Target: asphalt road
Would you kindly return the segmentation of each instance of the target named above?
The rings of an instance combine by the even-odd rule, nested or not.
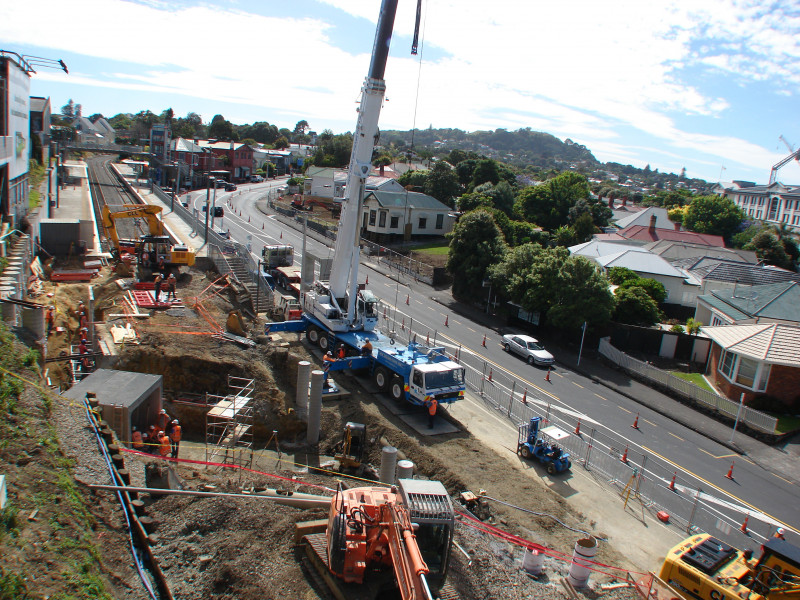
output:
[[[485,373],[491,368],[494,384],[511,390],[512,385],[527,387],[529,404],[536,404],[570,424],[579,419],[584,432],[590,432],[594,439],[620,451],[627,446],[629,461],[666,486],[673,473],[677,473],[676,487],[686,493],[676,495],[676,504],[690,502],[700,489],[703,500],[715,507],[721,517],[732,523],[741,522],[742,515],[749,513],[774,527],[780,525],[800,531],[800,505],[797,501],[798,486],[734,453],[727,448],[595,382],[579,373],[560,366],[551,373],[550,382],[545,382],[545,369],[526,364],[522,359],[504,352],[498,335],[459,315],[449,314],[445,306],[432,300],[430,287],[400,277],[390,278],[362,263],[360,282],[369,277],[369,288],[388,305],[387,317],[394,320],[397,330],[412,328],[420,340],[427,338],[459,351],[462,362]],[[281,180],[240,186],[236,192],[217,191],[217,206],[225,202],[225,217],[216,224],[230,231],[232,238],[251,247],[254,256],[258,257],[264,244],[293,244],[298,265],[303,242],[301,233],[257,209],[254,204],[269,188],[285,184]],[[332,256],[332,249],[308,237],[306,250],[320,257]],[[509,422],[508,437],[516,441],[515,427]],[[725,477],[733,461],[735,470],[733,480]],[[194,195],[205,201],[205,192]],[[631,427],[638,415],[637,429]],[[698,419],[709,418],[698,412]],[[486,346],[481,345],[486,334]]]

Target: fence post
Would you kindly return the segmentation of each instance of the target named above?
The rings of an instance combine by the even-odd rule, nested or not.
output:
[[[687,523],[687,533],[691,533],[692,525],[696,511],[699,500],[699,496],[702,490],[698,487],[696,494],[695,499],[689,519]]]
[[[549,424],[550,420],[551,403],[549,402],[548,401],[547,408],[545,419],[545,424]]]
[[[481,379],[480,392],[481,396],[485,395],[484,394],[484,389],[486,374],[486,370],[487,364],[484,360],[483,366],[483,370]]]
[[[515,391],[516,381],[512,381],[512,387],[508,408],[507,415],[510,419],[512,406],[514,399],[514,395]]]
[[[592,428],[591,433],[587,449],[586,456],[584,464],[584,468],[588,470],[590,465],[590,459],[591,451],[593,447],[593,443],[596,429]]]
[[[638,496],[641,483],[644,475],[646,462],[647,462],[647,456],[648,455],[644,454],[642,459],[641,468],[639,472],[639,476],[637,480],[636,491],[637,496]]]

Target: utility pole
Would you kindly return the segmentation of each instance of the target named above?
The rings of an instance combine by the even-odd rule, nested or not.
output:
[[[213,177],[209,177],[207,184],[206,210],[205,221],[205,230],[204,239],[207,244],[208,238],[209,213],[211,210],[209,205],[210,197],[210,193],[211,185],[214,184],[215,180]]]

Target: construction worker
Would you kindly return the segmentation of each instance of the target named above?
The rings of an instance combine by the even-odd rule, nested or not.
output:
[[[177,299],[176,294],[176,279],[174,273],[170,273],[167,279],[167,300],[170,300],[170,296],[173,299]]]
[[[156,422],[157,427],[162,431],[166,431],[169,425],[172,421],[166,411],[166,410],[162,409],[157,417]]]
[[[87,355],[89,352],[86,342],[86,338],[81,338],[80,342],[78,346],[78,350],[79,354],[83,355]],[[89,367],[90,361],[88,356],[82,356],[81,361],[84,368],[88,369]]]
[[[370,340],[368,338],[364,343],[361,349],[361,352],[362,356],[370,356],[372,355],[373,347]]]
[[[47,325],[47,333],[48,337],[51,334],[54,327],[55,317],[55,307],[51,304],[48,308],[45,316]]]
[[[149,446],[147,450],[150,453],[155,453],[157,449],[158,445],[158,436],[159,432],[154,425],[150,425],[149,429],[148,438]]]
[[[165,263],[164,256],[160,256],[157,263],[157,267],[159,271],[163,272],[165,267]]]
[[[181,438],[182,430],[178,420],[176,419],[172,421],[172,429],[170,433],[172,455],[173,459],[178,457],[179,445]]]
[[[344,344],[340,344],[340,345],[337,351],[337,359],[344,359],[346,356],[346,352]]]
[[[83,329],[87,329],[88,331],[88,318],[85,311],[80,312],[80,328]]]
[[[781,527],[779,527],[773,536],[775,538],[780,539],[785,541],[785,529]]]
[[[156,273],[154,280],[154,294],[155,302],[158,303],[160,294],[163,277],[160,273]]]
[[[134,426],[132,429],[132,447],[136,450],[140,451],[144,448],[143,441],[143,437],[141,432]]]
[[[335,360],[331,351],[328,351],[323,357],[323,370],[324,374],[323,387],[327,387],[328,375],[330,364]]]
[[[168,436],[162,432],[159,438],[158,443],[158,449],[159,455],[163,458],[167,458],[171,450],[170,440]]]
[[[435,417],[437,412],[438,404],[437,400],[432,397],[425,403],[428,408],[428,416],[429,414],[428,423],[428,428],[433,430]]]

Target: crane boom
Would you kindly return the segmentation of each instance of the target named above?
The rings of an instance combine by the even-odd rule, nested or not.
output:
[[[372,153],[378,137],[378,121],[385,93],[385,83],[383,79],[397,7],[397,0],[383,0],[379,17],[368,76],[363,84],[356,128],[354,135],[346,185],[346,195],[344,199],[335,248],[335,257],[329,281],[331,296],[340,308],[347,304],[347,323],[352,324],[355,320],[359,255],[359,226],[366,180],[371,170]]]
[[[770,175],[769,183],[770,185],[775,182],[777,178],[777,174],[778,170],[784,166],[792,160],[796,160],[800,163],[800,149],[796,150],[798,151],[793,151],[791,154],[784,158],[773,166]]]

